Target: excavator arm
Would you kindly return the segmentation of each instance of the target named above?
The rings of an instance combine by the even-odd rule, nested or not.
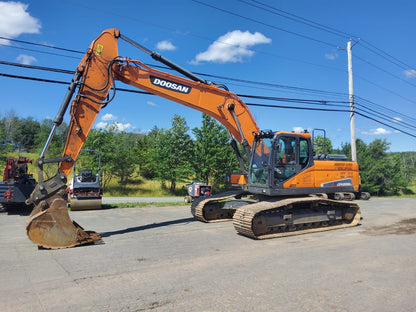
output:
[[[38,184],[26,203],[36,205],[26,223],[27,236],[36,244],[42,247],[54,249],[71,247],[93,242],[101,238],[97,233],[86,231],[70,219],[67,209],[66,178],[74,164],[100,110],[112,100],[115,94],[115,81],[118,80],[142,90],[165,98],[205,113],[216,119],[227,128],[231,136],[243,145],[245,151],[248,155],[253,142],[253,133],[260,131],[247,105],[236,95],[211,83],[204,80],[166,59],[156,52],[152,52],[128,38],[121,35],[117,29],[107,29],[93,41],[78,67],[55,119],[53,127],[37,163],[38,167]],[[139,61],[118,56],[118,42],[120,38],[132,44],[161,62],[182,74],[185,78],[154,69]],[[45,157],[50,143],[57,128],[62,122],[70,103],[70,123],[66,143],[60,158],[49,159]],[[59,162],[58,174],[44,182],[43,176],[43,164]],[[240,158],[240,166],[244,165]],[[74,97],[77,87],[78,91]]]

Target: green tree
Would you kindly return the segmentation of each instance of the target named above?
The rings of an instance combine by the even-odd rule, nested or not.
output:
[[[154,158],[157,176],[161,181],[163,186],[165,181],[170,181],[170,192],[174,194],[176,187],[176,183],[180,182],[184,182],[188,179],[192,172],[191,160],[192,156],[192,141],[189,134],[186,133],[189,129],[184,118],[178,115],[174,115],[172,119],[172,128],[160,131],[157,138],[154,153]]]
[[[401,164],[401,159],[397,156],[392,156],[387,153],[390,145],[386,140],[377,139],[367,145],[362,140],[357,139],[356,143],[357,149],[357,158],[362,184],[362,190],[369,192],[374,195],[380,195],[378,196],[398,194],[402,190],[406,188],[408,183],[404,174]],[[351,159],[350,144],[345,144],[342,149],[347,156]]]
[[[5,145],[1,145],[0,148],[0,168],[4,168],[4,166],[6,163],[6,157],[10,156],[13,152],[13,149],[11,145],[7,145],[7,144]],[[3,179],[1,178],[3,173],[0,174],[0,179]]]
[[[137,138],[136,144],[134,150],[137,156],[137,160],[138,170],[139,175],[144,177],[148,179],[152,179],[156,177],[156,167],[154,161],[153,163],[153,158],[155,147],[156,138],[158,137],[159,129],[155,127],[146,135],[142,135]]]
[[[3,129],[4,135],[4,140],[11,141],[12,143],[13,139],[15,130],[15,124],[17,123],[18,119],[18,118],[15,111],[14,110],[10,110],[6,115],[3,122],[4,131]]]
[[[217,123],[214,119],[203,113],[201,127],[192,129],[192,131],[195,137],[194,148],[194,158],[192,159],[193,167],[195,172],[196,178],[210,184],[214,184],[217,188],[224,184],[226,175],[230,172],[230,158],[232,155],[233,151],[229,143],[229,136],[227,130],[221,125]]]
[[[31,117],[15,120],[14,129],[12,138],[13,142],[23,146],[29,149],[34,148],[36,139],[36,135],[40,130],[40,123],[36,121]]]
[[[115,125],[111,125],[105,128],[96,129],[92,129],[85,143],[84,148],[92,149],[97,150],[101,153],[101,169],[102,183],[104,189],[108,184],[116,175],[114,160],[114,152],[116,144],[115,139],[116,127]]]
[[[4,139],[5,141],[5,118],[0,118],[0,141],[1,143]]]
[[[113,167],[115,175],[118,177],[120,184],[125,185],[129,179],[135,171],[136,166],[138,158],[136,152],[135,154],[134,149],[136,141],[135,134],[131,133],[122,132],[115,135],[115,146],[113,152]]]
[[[404,167],[402,165],[402,160],[400,154],[392,154],[388,156],[389,164],[389,172],[387,173],[389,177],[387,187],[387,192],[390,194],[397,195],[404,191],[407,187],[409,182],[406,178]]]
[[[46,153],[45,158],[60,157],[62,153],[66,140],[68,130],[68,126],[66,123],[62,123],[57,129],[50,144]],[[40,130],[35,136],[34,140],[36,147],[36,152],[40,155],[42,150],[44,147],[48,137],[52,128],[53,122],[51,119],[44,119],[40,125]],[[45,179],[53,176],[56,174],[58,165],[55,163],[43,165],[43,169],[45,174]]]
[[[389,164],[387,160],[387,151],[390,145],[385,140],[377,139],[369,144],[366,151],[364,159],[365,159],[366,175],[365,182],[366,180],[365,186],[369,189],[371,193],[379,195],[385,195],[387,190],[389,177],[388,174],[390,171]]]
[[[329,154],[333,153],[333,149],[331,140],[329,138],[325,138],[322,136],[316,136],[313,141],[313,147],[314,151],[317,155],[320,154]]]
[[[68,126],[64,121],[57,129],[49,146],[46,158],[56,157],[60,157],[65,144],[68,131]],[[51,130],[54,122],[50,119],[44,119],[40,125],[39,131],[34,138],[34,143],[37,148],[37,152],[40,154],[46,142]]]
[[[416,152],[403,152],[399,154],[401,159],[401,168],[408,184],[409,184],[415,179],[416,175]]]

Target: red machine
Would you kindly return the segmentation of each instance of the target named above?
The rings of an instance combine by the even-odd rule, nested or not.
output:
[[[20,156],[17,158],[7,157],[3,175],[3,182],[0,182],[0,203],[4,208],[8,209],[22,207],[26,207],[25,201],[28,199],[35,188],[36,182],[33,178],[32,174],[28,174],[28,169],[27,164],[32,163],[32,159]]]
[[[190,203],[196,198],[207,196],[210,196],[212,193],[212,186],[204,182],[195,181],[191,183],[186,185],[188,194],[184,199],[185,203]]]

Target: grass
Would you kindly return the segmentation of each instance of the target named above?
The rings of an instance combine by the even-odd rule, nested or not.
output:
[[[161,182],[157,180],[148,180],[140,177],[136,177],[130,180],[125,184],[121,185],[115,180],[110,181],[104,190],[104,197],[119,197],[117,196],[125,197],[154,197],[177,196],[185,196],[186,192],[185,183],[178,183],[175,194],[170,193],[167,189],[162,187]]]
[[[146,207],[151,206],[156,207],[177,206],[186,206],[190,205],[184,202],[152,202],[137,202],[135,203],[125,203],[107,204],[103,204],[102,207],[104,209],[125,208],[131,208]]]
[[[412,194],[416,194],[416,179],[414,179],[410,184],[408,188],[414,193]]]
[[[161,182],[156,180],[148,180],[134,175],[126,184],[122,185],[119,184],[116,179],[111,180],[104,190],[104,197],[155,197],[178,196],[186,196],[186,183],[178,183],[175,194],[171,194],[166,188],[162,188]],[[33,175],[33,177],[38,181],[38,170],[35,162],[39,155],[38,153],[21,153],[22,156],[32,159],[33,163],[28,165],[28,173]],[[56,172],[56,168],[57,164],[48,164],[44,166],[45,176],[44,178],[52,177]],[[15,152],[9,154],[10,157],[16,157],[19,155]],[[73,177],[73,173],[72,170],[68,176],[68,181]],[[0,168],[4,168],[5,160],[0,162]]]

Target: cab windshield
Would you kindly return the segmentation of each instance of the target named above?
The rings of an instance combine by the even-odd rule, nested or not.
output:
[[[252,158],[250,172],[250,176],[252,184],[267,184],[268,176],[268,170],[269,160],[272,149],[272,138],[262,138],[255,141],[254,152]]]

